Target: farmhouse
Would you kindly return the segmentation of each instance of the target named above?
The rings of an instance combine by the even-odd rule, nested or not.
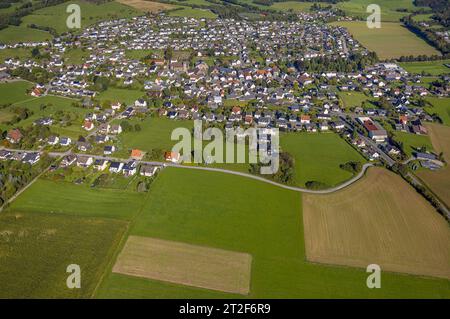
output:
[[[6,139],[10,142],[10,143],[15,144],[19,143],[23,136],[20,130],[18,129],[13,129],[9,131],[8,131]]]
[[[170,161],[174,163],[175,163],[179,162],[180,158],[180,154],[177,152],[165,152],[164,157],[166,161]]]

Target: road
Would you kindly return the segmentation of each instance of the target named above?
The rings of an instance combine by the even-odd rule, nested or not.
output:
[[[145,164],[169,167],[200,170],[225,173],[253,179],[286,189],[303,193],[320,194],[328,194],[342,189],[352,184],[361,178],[369,167],[373,166],[373,164],[369,163],[364,164],[361,171],[351,179],[343,183],[329,189],[315,190],[287,185],[275,182],[260,176],[225,169],[208,167],[194,166],[185,165],[167,162],[153,161],[143,161],[141,160],[137,163]],[[60,158],[66,155],[71,154],[79,156],[90,156],[94,159],[101,159],[111,161],[126,161],[125,159],[108,156],[86,154],[82,153],[75,153],[70,151],[63,152],[49,152],[48,155],[52,157],[56,157]],[[34,152],[38,152],[35,150],[21,150],[2,148],[1,149],[9,151]]]

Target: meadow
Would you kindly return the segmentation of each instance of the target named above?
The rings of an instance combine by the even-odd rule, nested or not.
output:
[[[365,108],[376,108],[376,106],[371,102],[369,97],[364,94],[365,93],[359,92],[354,91],[352,92],[339,92],[338,95],[342,102],[345,108],[357,107],[361,107],[364,101],[365,102]]]
[[[449,165],[450,161],[450,127],[433,123],[426,124],[433,147],[437,153],[443,152],[444,158],[447,164],[444,168],[435,171],[425,170],[420,170],[417,175],[449,208],[450,204],[450,169]]]
[[[287,1],[285,2],[276,2],[269,7],[272,9],[283,11],[289,11],[291,10],[295,12],[309,12],[312,5],[312,3],[308,2]]]
[[[153,185],[147,200],[133,222],[128,235],[150,237],[184,243],[245,253],[252,255],[252,268],[249,298],[352,298],[386,298],[449,297],[448,280],[431,278],[424,278],[387,272],[383,272],[383,289],[366,289],[366,269],[328,266],[306,262],[304,243],[300,194],[241,177],[218,173],[171,168],[167,168],[159,176]],[[113,273],[109,270],[96,295],[100,298],[234,298],[240,295],[224,293]]]
[[[450,231],[444,218],[435,211],[432,206],[399,176],[383,168],[369,168],[366,177],[350,187],[332,194],[322,195],[305,194],[303,197],[305,238],[307,260],[314,262],[362,267],[374,263],[380,265],[382,270],[440,277],[450,279],[450,249]]]
[[[413,133],[401,132],[394,132],[395,140],[403,143],[403,150],[409,157],[413,155],[413,153],[417,151],[418,148],[426,147],[427,151],[433,151],[433,146],[430,139],[427,135],[418,135]]]
[[[364,158],[335,133],[295,133],[291,134],[285,134],[281,135],[280,140],[281,150],[289,152],[295,158],[296,180],[298,186],[304,187],[306,182],[311,181],[317,181],[325,184],[330,187],[339,184],[352,177],[351,173],[340,168],[339,165],[351,161],[365,162]]]
[[[8,26],[7,28],[0,30],[0,43],[11,44],[11,43],[30,42],[37,42],[48,41],[54,38],[48,32],[40,30],[28,28],[22,25],[20,26]]]
[[[90,51],[79,49],[81,48],[74,48],[72,49],[68,49],[64,54],[63,58],[65,59],[65,63],[67,64],[71,64],[78,65],[83,64],[84,60],[90,55]]]
[[[380,6],[381,12],[381,18],[382,22],[397,22],[403,17],[409,14],[418,8],[413,4],[413,0],[379,0],[375,2],[371,0],[351,0],[337,3],[336,7],[344,11],[348,14],[364,20],[371,14],[366,11],[369,4],[375,3]],[[407,12],[402,12],[396,11],[399,9],[407,9]]]
[[[107,101],[114,102],[118,101],[122,103],[130,104],[134,104],[135,100],[139,99],[145,95],[145,92],[134,89],[130,89],[114,88],[111,87],[97,95],[96,98],[100,101]]]
[[[423,71],[426,74],[430,74],[434,76],[450,73],[450,68],[444,65],[446,64],[450,64],[450,58],[445,60],[429,61],[407,62],[400,63],[398,64],[408,72],[418,74],[422,74]]]
[[[149,12],[153,13],[165,10],[167,10],[175,8],[176,6],[169,4],[152,1],[136,0],[117,0],[117,2],[121,3],[121,4],[129,6],[141,11],[145,12]]]
[[[7,211],[0,215],[0,278],[1,285],[0,298],[90,298],[96,287],[113,252],[112,248],[117,244],[126,227],[126,222],[109,219],[81,218],[77,216],[60,215],[47,211],[47,213]],[[66,271],[67,265],[78,264],[81,270],[81,289],[67,289],[66,280],[69,275]],[[41,192],[38,197],[43,197]]]
[[[33,97],[26,92],[32,88],[33,88],[33,84],[29,82],[25,81],[13,81],[6,83],[0,83],[0,96],[2,97],[1,102],[3,104],[7,104],[11,103],[11,104],[30,99]]]
[[[425,107],[426,112],[430,114],[434,114],[435,113],[440,117],[443,122],[443,124],[450,126],[450,98],[443,98],[429,97],[425,100],[433,105]]]
[[[80,6],[81,16],[81,29],[85,28],[100,21],[121,18],[128,18],[133,16],[142,15],[142,12],[130,7],[114,1],[100,4],[96,4],[81,0],[71,1],[71,4],[77,4]],[[25,17],[22,20],[21,28],[25,28],[30,24],[35,24],[39,26],[43,26],[53,28],[58,33],[73,31],[67,27],[66,20],[70,13],[66,13],[67,3],[63,3],[61,4],[40,9]],[[31,30],[28,27],[27,30]]]
[[[31,58],[31,50],[26,48],[13,48],[15,49],[7,48],[9,49],[4,49],[0,50],[0,63],[4,63],[4,61],[8,58],[23,59],[27,58]]]
[[[204,18],[209,19],[214,19],[218,16],[211,11],[207,9],[203,9],[187,7],[181,7],[170,11],[168,13],[169,16],[186,17],[190,17],[200,19]]]
[[[401,56],[418,55],[440,55],[440,52],[435,49],[399,23],[386,22],[382,24],[381,28],[377,29],[376,28],[372,29],[367,28],[366,22],[352,21],[347,21],[343,22],[337,22],[336,24],[347,28],[352,35],[364,46],[371,51],[375,51],[381,59],[386,59],[397,58]]]

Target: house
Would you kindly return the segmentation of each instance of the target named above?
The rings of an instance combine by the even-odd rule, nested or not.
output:
[[[77,166],[80,167],[86,167],[84,168],[91,166],[93,162],[93,158],[90,156],[79,156],[77,159]]]
[[[92,145],[88,142],[77,142],[77,146],[78,150],[85,152],[91,149],[92,147]]]
[[[94,128],[94,124],[93,122],[89,120],[85,120],[83,126],[82,126],[86,131],[90,131]]]
[[[137,170],[137,164],[135,161],[131,161],[127,163],[123,166],[123,174],[128,177],[128,176],[132,176],[136,174]]]
[[[111,162],[109,169],[110,172],[115,173],[119,173],[122,169],[124,164],[121,162]]]
[[[301,115],[300,118],[300,123],[305,124],[309,124],[310,122],[310,116],[308,115]]]
[[[332,123],[332,126],[334,130],[339,131],[345,128],[345,123],[342,121],[337,121]]]
[[[23,157],[22,161],[23,163],[27,163],[31,165],[33,165],[37,163],[39,161],[40,157],[40,153],[36,152],[34,153],[28,153]]]
[[[11,158],[12,153],[9,151],[4,150],[0,150],[0,160],[5,160]]]
[[[20,130],[18,129],[10,129],[12,130],[8,131],[6,139],[10,142],[10,143],[15,144],[19,143],[23,136]]]
[[[71,138],[67,137],[61,137],[60,140],[60,145],[63,146],[67,146],[71,144],[72,142]]]
[[[67,167],[72,165],[77,159],[78,158],[74,155],[66,155],[62,160],[60,166],[63,167]]]
[[[323,131],[328,131],[329,127],[327,123],[323,122],[324,123],[320,123],[319,126],[320,130]]]
[[[144,176],[149,177],[153,176],[157,171],[159,168],[159,166],[150,165],[146,164],[147,165],[141,165],[140,170],[140,175]]]
[[[112,110],[119,110],[121,107],[122,106],[120,102],[113,102],[111,106]]]
[[[95,138],[95,142],[101,144],[105,143],[109,141],[109,136],[107,135],[97,135]]]
[[[102,171],[106,169],[108,162],[107,160],[101,159],[96,159],[94,163],[94,168],[99,171]]]
[[[105,146],[103,151],[104,155],[109,155],[113,153],[113,151],[114,153],[116,149],[114,145],[110,146]]]
[[[138,99],[134,102],[134,106],[139,107],[147,107],[147,103],[144,99],[140,98],[142,99]]]
[[[141,152],[143,151],[137,149],[133,149],[131,152],[130,158],[131,157],[133,159],[137,160],[141,160],[143,158],[144,154],[144,152]]]
[[[50,145],[54,145],[58,144],[59,140],[59,137],[57,136],[50,136],[48,139],[47,143]]]
[[[377,142],[382,142],[386,140],[388,136],[386,131],[380,124],[375,121],[372,120],[368,117],[359,117],[358,120],[364,127],[368,132],[369,133],[369,137],[376,141]]]
[[[171,152],[165,152],[164,157],[166,161],[170,161],[174,163],[175,163],[179,162],[180,158],[180,154],[178,152],[174,152],[170,151]]]
[[[110,129],[110,133],[113,134],[118,134],[122,133],[122,128],[120,124],[115,124],[117,125],[111,125]]]

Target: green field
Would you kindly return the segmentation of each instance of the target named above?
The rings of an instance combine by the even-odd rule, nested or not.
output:
[[[186,17],[190,17],[199,19],[204,18],[209,19],[213,19],[217,18],[217,15],[210,11],[211,10],[186,7],[182,7],[181,9],[171,10],[170,10],[168,14],[169,16]]]
[[[0,50],[0,63],[2,63],[8,58],[23,59],[32,57],[31,56],[31,50],[26,48],[16,48],[14,49],[4,49]]]
[[[30,99],[33,96],[27,94],[27,90],[33,89],[33,84],[29,82],[25,81],[15,81],[7,83],[0,83],[0,96],[2,97],[0,101],[1,104],[17,103],[18,102]]]
[[[397,58],[401,56],[418,55],[440,55],[440,52],[435,49],[399,23],[394,23],[388,22],[382,23],[381,28],[368,29],[366,22],[352,21],[346,21],[344,22],[337,22],[336,24],[347,28],[352,35],[364,46],[371,51],[375,51],[380,58],[383,59]]]
[[[90,51],[79,49],[81,48],[73,48],[75,49],[70,49],[65,52],[64,55],[65,63],[68,64],[74,64],[79,65],[83,63],[86,58],[90,56]]]
[[[40,30],[28,28],[25,26],[8,26],[8,27],[0,31],[0,43],[5,43],[7,44],[23,42],[37,42],[51,40],[52,36],[47,32]]]
[[[113,102],[118,101],[122,103],[131,104],[132,104],[139,98],[143,97],[145,94],[145,92],[133,89],[128,89],[114,88],[110,87],[105,91],[101,92],[96,98],[101,101],[109,101]]]
[[[450,68],[444,65],[446,64],[450,64],[450,59],[446,59],[448,60],[431,61],[409,62],[398,63],[403,68],[408,72],[413,73],[420,74],[423,72],[427,74],[435,75],[439,75],[446,74],[450,73]]]
[[[425,146],[428,151],[432,151],[433,147],[430,140],[428,136],[424,135],[419,135],[410,133],[402,132],[396,132],[394,133],[395,137],[395,140],[399,141],[403,143],[403,148],[405,152],[408,156],[412,156],[412,153],[418,148]]]
[[[277,2],[270,6],[270,8],[277,10],[283,11],[287,11],[291,10],[295,12],[309,12],[310,8],[313,4],[309,2],[307,2],[285,1],[287,2]],[[328,5],[328,3],[325,4]]]
[[[428,279],[405,275],[383,272],[383,289],[366,289],[366,273],[364,269],[327,266],[305,262],[305,257],[301,208],[301,198],[299,194],[240,177],[226,175],[221,173],[201,172],[170,168],[163,171],[153,186],[148,199],[134,221],[129,234],[152,237],[252,254],[252,272],[250,298],[328,298],[437,297],[449,297],[448,280]],[[234,295],[183,286],[117,274],[109,273],[98,291],[97,298],[198,298],[239,297]]]
[[[375,105],[370,102],[370,98],[363,93],[362,92],[358,92],[352,91],[354,92],[339,92],[339,96],[342,101],[345,108],[357,107],[361,107],[363,102],[367,102],[365,104],[365,108],[375,108]]]
[[[412,0],[379,0],[375,1],[369,0],[352,0],[350,1],[339,2],[336,6],[340,9],[344,10],[348,14],[364,20],[371,14],[366,12],[368,5],[373,3],[379,5],[381,10],[381,18],[382,22],[394,21],[395,22],[401,20],[399,19],[411,13],[407,12],[400,12],[396,9],[406,9],[411,12],[417,9],[414,5]]]
[[[73,216],[45,213],[8,211],[0,214],[0,278],[1,285],[0,298],[87,298],[91,297],[113,252],[113,248],[118,242],[126,227],[126,222],[109,219],[82,218]],[[69,275],[66,271],[67,265],[76,264],[80,266],[81,274],[81,289],[68,289],[66,282]],[[38,197],[43,197],[41,192]]]
[[[433,114],[436,113],[442,119],[443,123],[443,124],[448,125],[450,126],[450,98],[443,98],[429,97],[425,99],[433,105],[431,108],[430,106],[425,107],[425,109],[429,114]]]
[[[70,4],[77,4],[80,6],[81,16],[81,29],[100,21],[121,18],[126,18],[142,14],[143,13],[130,7],[113,1],[97,5],[86,1],[78,0],[74,1],[71,1]],[[66,13],[68,3],[63,3],[58,5],[48,7],[38,10],[23,18],[21,26],[24,28],[30,24],[34,24],[41,26],[49,27],[55,29],[57,33],[73,31],[66,26],[66,21],[70,13]]]
[[[307,181],[317,181],[332,186],[339,184],[352,177],[351,173],[340,168],[339,165],[350,161],[357,161],[364,162],[365,160],[356,151],[337,135],[333,133],[316,133],[312,134],[306,133],[295,133],[293,134],[285,134],[281,136],[280,143],[282,151],[286,151],[293,155],[295,159],[296,177],[296,184],[303,187]]]

